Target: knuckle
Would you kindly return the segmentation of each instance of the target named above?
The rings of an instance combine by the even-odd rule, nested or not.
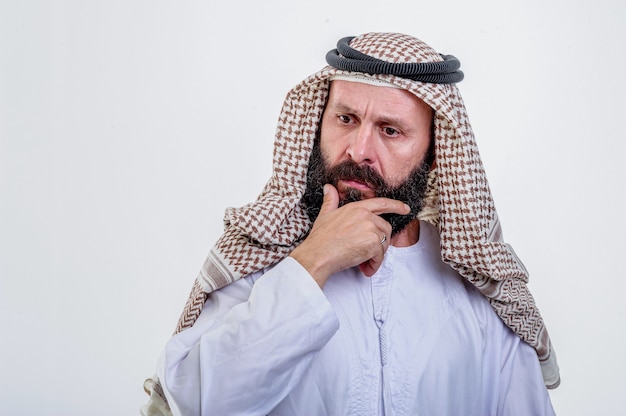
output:
[[[357,216],[362,219],[362,218],[366,218],[370,216],[371,214],[370,210],[367,209],[367,208],[360,206],[356,207],[355,206],[355,210],[354,215]]]

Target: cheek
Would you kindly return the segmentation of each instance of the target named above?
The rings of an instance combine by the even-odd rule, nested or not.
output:
[[[333,164],[337,161],[341,159],[341,155],[346,152],[342,148],[341,140],[338,140],[336,136],[337,136],[332,130],[332,128],[325,128],[323,126],[320,135],[320,147],[321,153],[325,160]]]
[[[427,150],[427,146],[411,146],[410,148],[399,150],[401,149],[395,149],[395,151],[388,151],[384,157],[386,159],[382,162],[383,169],[383,176],[391,179],[394,185],[405,181],[413,170],[420,165]]]

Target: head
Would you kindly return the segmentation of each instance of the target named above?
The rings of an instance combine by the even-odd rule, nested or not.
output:
[[[411,213],[407,215],[387,214],[382,216],[391,223],[394,235],[404,229],[419,213],[427,186],[427,177],[434,160],[433,131],[433,109],[409,91],[380,83],[373,85],[360,79],[355,81],[345,77],[331,82],[330,91],[309,163],[307,186],[303,201],[312,220],[316,218],[323,199],[322,186],[328,182],[338,189],[341,205],[366,198],[385,197],[403,201],[411,207]]]

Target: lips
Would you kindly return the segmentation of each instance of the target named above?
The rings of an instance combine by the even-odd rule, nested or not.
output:
[[[350,179],[342,180],[337,181],[337,189],[339,193],[340,198],[345,197],[345,194],[350,190],[356,190],[362,193],[363,198],[371,198],[375,196],[375,192],[373,188],[366,183],[356,180]]]

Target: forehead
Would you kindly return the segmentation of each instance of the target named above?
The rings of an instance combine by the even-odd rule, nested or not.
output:
[[[363,82],[342,80],[335,80],[330,82],[330,88],[327,108],[336,109],[350,110],[355,113],[376,112],[384,113],[386,115],[398,117],[405,115],[409,117],[420,116],[432,117],[433,110],[430,106],[409,91],[399,88],[384,86],[371,85]]]

